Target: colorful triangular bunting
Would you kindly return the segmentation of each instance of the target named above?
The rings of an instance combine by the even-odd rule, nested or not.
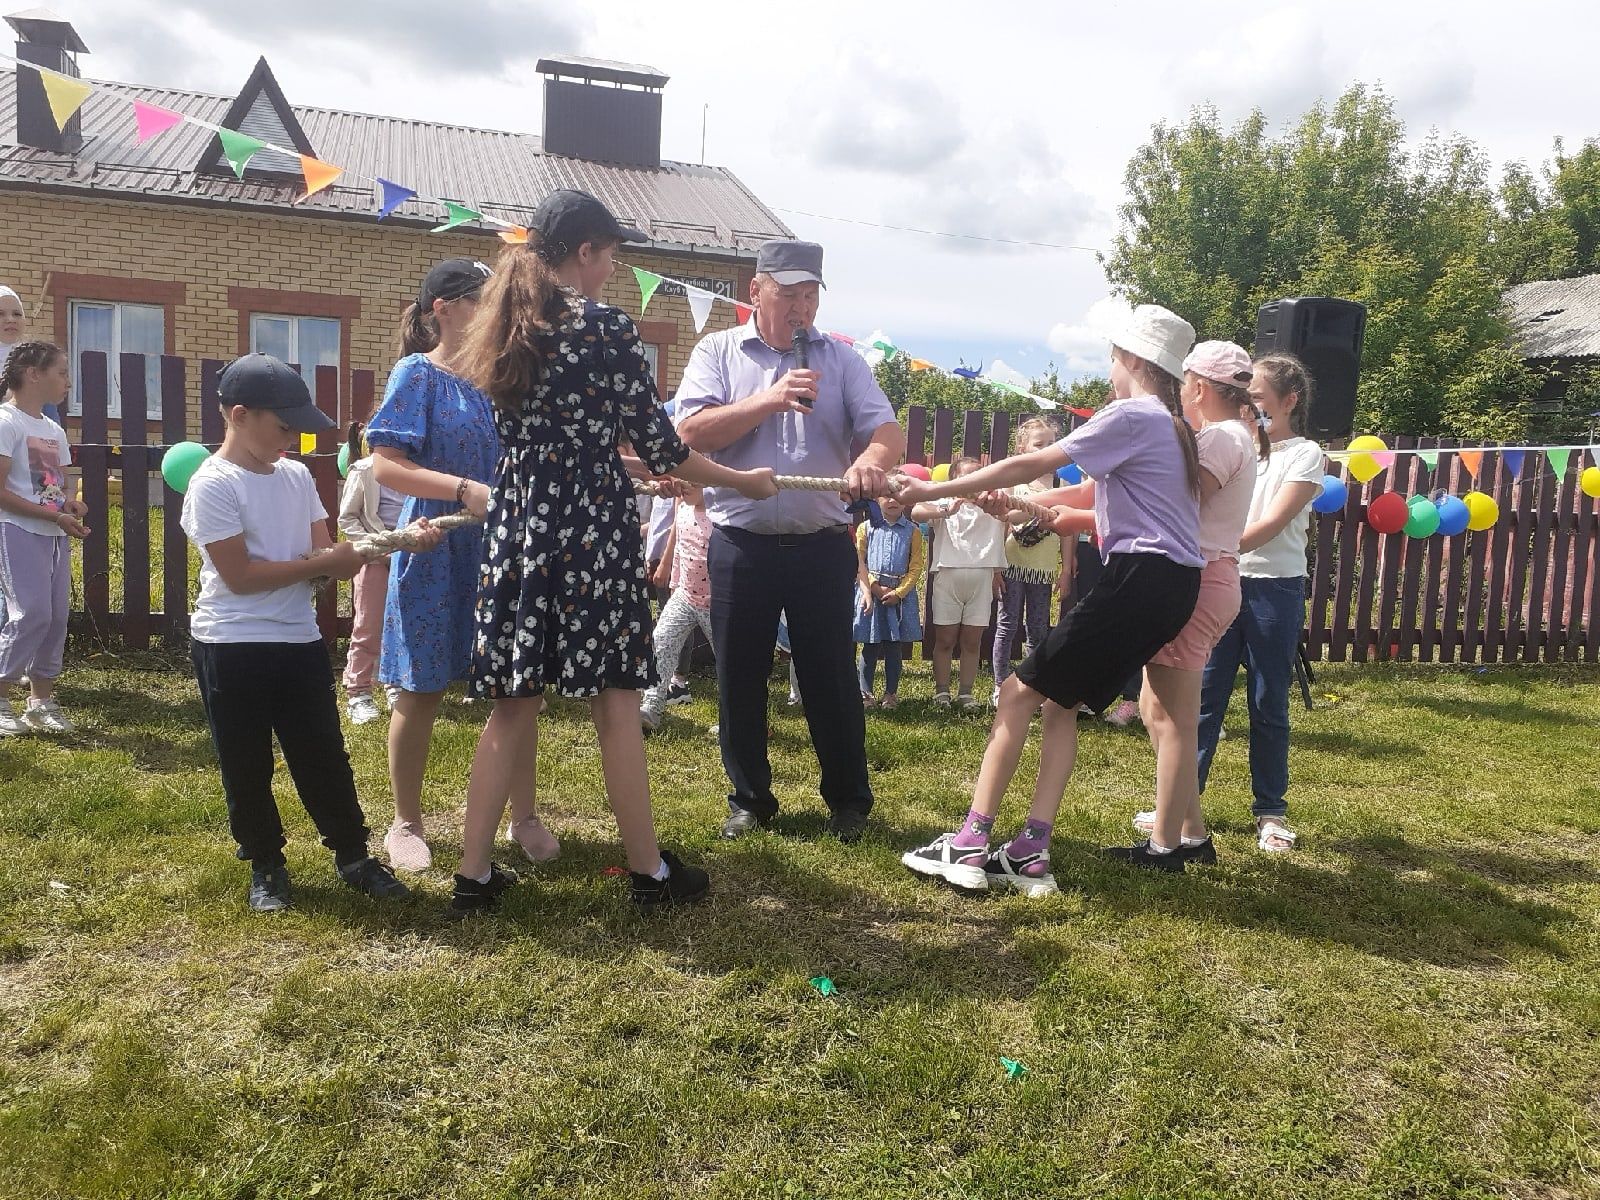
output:
[[[92,87],[78,80],[50,71],[39,69],[38,73],[47,95],[48,103],[59,130],[63,130],[72,117],[92,93]]]
[[[1521,472],[1525,456],[1525,451],[1518,449],[1507,449],[1502,451],[1502,459],[1511,479],[1515,479]]]
[[[1461,460],[1474,480],[1479,476],[1483,454],[1482,450],[1463,450],[1458,454]]]
[[[661,276],[634,265],[633,270],[641,292],[641,317],[646,310],[651,299],[663,281]]]
[[[238,178],[242,180],[247,166],[251,158],[265,148],[265,143],[253,137],[221,126],[217,131],[225,157]]]
[[[136,142],[141,144],[155,137],[183,121],[183,114],[134,99],[133,103],[136,125]]]
[[[1438,451],[1434,450],[1419,450],[1416,457],[1431,471],[1436,470],[1440,456]]]
[[[1546,456],[1557,479],[1562,479],[1566,475],[1572,452],[1572,448],[1553,448],[1546,451]]]
[[[448,200],[441,201],[447,212],[446,220],[441,224],[433,228],[431,232],[441,232],[450,230],[466,224],[483,220],[483,215],[470,207]]]
[[[501,230],[498,235],[505,243],[516,245],[527,243],[529,238],[529,230],[520,226],[514,226],[508,229]]]
[[[909,369],[914,372],[918,372],[928,370],[934,368],[935,364],[927,360],[913,357],[909,360]]]
[[[737,319],[740,324],[744,324],[748,322],[753,314],[753,308],[748,305],[735,302],[734,305]]]
[[[402,204],[418,195],[414,190],[378,177],[380,207],[377,220],[383,220]]]
[[[715,297],[714,293],[698,288],[685,285],[686,297],[697,334],[702,332],[709,317]]]
[[[300,160],[307,190],[303,199],[307,199],[328,187],[344,174],[344,169],[302,154]]]

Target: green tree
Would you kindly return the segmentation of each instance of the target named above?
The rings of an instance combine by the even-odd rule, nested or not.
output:
[[[1600,272],[1600,140],[1588,139],[1576,153],[1568,154],[1561,139],[1555,139],[1553,161],[1544,164],[1537,176],[1522,163],[1509,164],[1503,176],[1499,195],[1502,217],[1496,237],[1501,269],[1510,283],[1566,278]]]
[[[1158,124],[1127,166],[1122,227],[1104,264],[1112,283],[1132,301],[1162,303],[1193,321],[1200,336],[1252,344],[1259,305],[1289,295],[1334,295],[1362,302],[1369,312],[1356,415],[1359,428],[1389,433],[1508,437],[1522,433],[1532,380],[1511,345],[1500,307],[1504,279],[1495,259],[1495,235],[1501,222],[1483,153],[1465,138],[1433,136],[1416,152],[1406,150],[1404,128],[1385,93],[1356,85],[1329,107],[1319,103],[1279,136],[1270,135],[1260,110],[1226,129],[1214,108],[1197,109],[1183,125]]]

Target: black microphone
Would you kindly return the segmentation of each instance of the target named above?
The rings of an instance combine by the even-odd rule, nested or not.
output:
[[[796,368],[800,370],[809,370],[809,341],[804,327],[796,327],[793,331],[792,351],[794,355]],[[814,402],[812,397],[797,397],[798,402],[809,408]]]

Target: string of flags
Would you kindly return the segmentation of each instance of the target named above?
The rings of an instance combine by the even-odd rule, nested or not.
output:
[[[1414,456],[1431,472],[1437,469],[1441,454],[1457,455],[1474,481],[1479,478],[1485,454],[1499,454],[1511,478],[1520,475],[1526,456],[1531,453],[1543,453],[1557,479],[1566,475],[1574,453],[1578,454],[1580,462],[1586,451],[1600,460],[1600,449],[1586,445],[1497,446],[1491,445],[1426,449],[1420,448],[1390,448],[1376,435],[1362,435],[1352,440],[1344,449],[1325,452],[1328,459],[1343,466],[1358,482],[1368,482],[1384,470],[1393,466],[1400,455]],[[1597,468],[1591,467],[1585,470],[1585,475]]]
[[[871,365],[905,356],[910,371],[917,372],[932,370],[949,377],[982,384],[1002,392],[1029,399],[1042,410],[1064,408],[1075,415],[1086,418],[1093,415],[1094,410],[1065,406],[1056,401],[1031,393],[1027,388],[1012,381],[963,366],[948,370],[929,360],[910,355],[894,344],[880,332],[860,338],[835,331],[822,330],[825,335],[853,349]],[[640,291],[642,315],[662,284],[668,283],[682,289],[688,303],[696,332],[703,332],[714,303],[720,302],[732,305],[738,324],[748,323],[753,311],[750,305],[699,287],[690,282],[661,274],[636,265],[620,263],[633,271]]]
[[[407,201],[416,200],[443,208],[444,220],[431,232],[446,232],[476,222],[496,228],[504,241],[514,244],[527,242],[527,228],[453,200],[423,195],[416,190],[380,177],[364,177],[291,148],[279,146],[245,133],[137,99],[130,99],[134,119],[136,143],[141,145],[184,123],[211,131],[218,137],[226,161],[241,181],[251,160],[263,152],[273,152],[299,162],[306,190],[297,202],[303,202],[344,178],[364,180],[375,188],[378,220],[386,218]],[[38,73],[53,117],[61,131],[93,93],[105,89],[0,53],[0,60]]]
[[[407,201],[416,200],[443,208],[444,218],[431,232],[445,232],[474,223],[496,227],[502,240],[513,245],[527,243],[528,229],[451,199],[421,195],[417,190],[384,178],[360,176],[334,164],[194,116],[131,98],[137,144],[141,145],[185,123],[203,128],[217,135],[225,159],[241,182],[252,159],[268,151],[299,162],[306,190],[296,203],[302,203],[344,178],[363,179],[374,187],[378,221],[386,218]],[[997,391],[1029,399],[1040,409],[1063,408],[1085,419],[1093,410],[1077,408],[1034,394],[1016,381],[964,366],[946,370],[930,360],[908,354],[879,332],[860,339],[837,331],[824,331],[828,336],[856,350],[870,365],[904,356],[911,372],[936,371],[948,377],[979,383]],[[641,316],[662,283],[672,283],[683,290],[697,333],[703,331],[716,301],[732,304],[739,324],[750,320],[751,306],[681,280],[632,266],[641,292]],[[38,73],[53,117],[61,131],[99,87],[0,53],[0,59]]]

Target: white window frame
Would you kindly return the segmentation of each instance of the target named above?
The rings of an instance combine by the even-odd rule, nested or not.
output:
[[[78,313],[85,308],[112,310],[112,346],[108,354],[109,386],[107,419],[121,419],[121,383],[122,323],[123,311],[128,308],[149,309],[161,315],[163,343],[167,335],[165,306],[160,304],[84,299],[69,299],[68,323],[69,367],[73,384],[68,398],[68,414],[82,416],[81,373],[82,348],[78,344],[77,329]],[[147,419],[162,419],[162,399],[159,386],[159,357],[162,352],[146,353],[147,360],[156,359],[154,364],[147,362]],[[150,379],[152,365],[154,378]]]
[[[250,347],[253,353],[257,348],[256,322],[263,319],[287,321],[289,325],[289,355],[285,362],[299,364],[301,373],[308,386],[314,389],[316,364],[304,364],[300,355],[300,322],[305,321],[325,322],[334,326],[338,335],[335,360],[331,365],[337,369],[342,361],[344,350],[344,323],[340,318],[275,312],[251,312],[249,316]]]

